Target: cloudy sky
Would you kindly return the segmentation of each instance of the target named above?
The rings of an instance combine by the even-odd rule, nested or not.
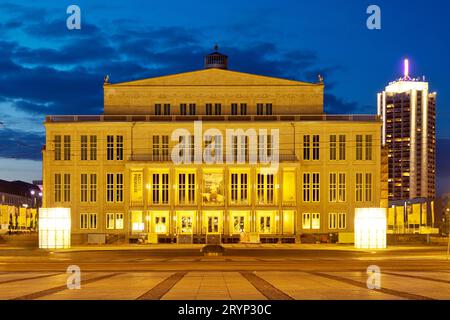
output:
[[[210,52],[214,44],[218,42],[221,51],[230,56],[230,69],[246,72],[315,82],[319,73],[325,76],[326,90],[326,111],[334,113],[376,113],[376,93],[382,90],[387,83],[401,76],[403,58],[411,58],[413,76],[427,76],[433,90],[438,92],[438,184],[440,191],[450,190],[450,166],[444,165],[450,154],[450,96],[448,81],[450,70],[449,13],[450,3],[445,0],[382,0],[373,1],[345,0],[243,0],[209,1],[198,0],[144,1],[31,1],[0,2],[0,179],[41,179],[41,149],[44,139],[44,115],[67,114],[94,114],[102,112],[102,84],[104,75],[109,74],[112,82],[117,82],[200,69],[203,63],[203,55]],[[370,30],[366,27],[367,7],[375,3],[381,7],[382,30]],[[81,30],[68,30],[66,26],[67,6],[75,4],[81,8]]]

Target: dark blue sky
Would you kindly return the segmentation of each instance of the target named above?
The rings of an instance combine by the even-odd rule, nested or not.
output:
[[[43,141],[43,120],[45,114],[89,114],[102,112],[102,79],[106,73],[115,82],[198,69],[202,68],[202,57],[211,50],[215,42],[219,43],[222,51],[230,56],[230,68],[241,71],[316,82],[318,73],[325,75],[326,91],[326,111],[336,113],[376,113],[376,93],[382,90],[386,84],[400,76],[402,59],[410,57],[414,76],[425,75],[430,82],[432,91],[438,91],[438,183],[441,191],[450,190],[450,168],[444,164],[450,153],[450,92],[447,87],[450,68],[449,18],[450,2],[445,0],[420,1],[416,0],[374,1],[321,0],[309,1],[296,0],[160,1],[24,1],[0,2],[0,123],[0,178],[7,179],[19,178],[28,180],[40,177],[40,148]],[[66,28],[66,9],[71,3],[81,7],[82,29],[71,31]],[[377,31],[366,29],[367,7],[375,3],[381,7],[382,29]]]

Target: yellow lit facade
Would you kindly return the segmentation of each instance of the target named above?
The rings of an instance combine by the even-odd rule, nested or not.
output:
[[[184,235],[183,241],[203,243],[208,235],[217,235],[225,242],[238,242],[246,235],[258,235],[261,242],[284,241],[300,241],[303,236],[336,234],[340,232],[353,232],[354,208],[387,207],[387,193],[383,194],[381,159],[381,123],[377,116],[349,116],[327,115],[323,113],[323,83],[314,84],[248,74],[213,67],[198,71],[116,84],[104,83],[104,114],[97,116],[49,116],[46,120],[46,147],[44,151],[44,207],[71,207],[73,243],[86,242],[89,234],[105,234],[107,241],[146,239],[152,242],[172,242]],[[249,160],[250,149],[258,144],[250,138],[242,140],[243,163],[226,161],[228,154],[237,155],[238,143],[233,135],[227,136],[227,129],[254,130],[267,144],[267,156],[279,155],[276,165],[253,163]],[[183,129],[191,135],[184,141],[182,152],[187,162],[178,164],[173,161],[174,148],[180,147],[180,139],[173,137],[173,132]],[[215,163],[205,163],[203,156],[206,149],[212,145]]]

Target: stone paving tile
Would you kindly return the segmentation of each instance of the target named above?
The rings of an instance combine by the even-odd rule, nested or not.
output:
[[[426,272],[406,271],[393,271],[388,273],[392,275],[396,274],[403,275],[409,277],[413,277],[426,278],[433,279],[439,282],[450,282],[450,273],[444,272],[432,271],[434,272]]]
[[[336,300],[340,299],[347,300],[358,300],[399,299],[399,297],[385,294],[367,289],[362,288],[338,281],[329,279],[303,272],[257,272],[256,275],[267,281],[275,287],[296,300],[306,300],[327,299]]]
[[[58,275],[35,279],[17,282],[10,283],[0,284],[0,299],[6,300],[7,299],[12,299],[23,296],[57,287],[67,284],[67,274],[60,274]],[[82,273],[82,279],[88,279],[99,276],[107,274],[108,273]]]
[[[28,279],[38,277],[42,277],[50,275],[56,275],[57,273],[50,272],[46,273],[30,272],[24,272],[10,273],[6,272],[0,274],[0,284],[7,281],[7,282],[24,279]]]
[[[450,284],[442,283],[414,278],[397,276],[381,273],[381,287],[393,290],[401,291],[434,299],[445,300],[450,299]],[[354,280],[366,282],[367,280],[367,274],[364,272],[337,272],[333,275],[337,275]],[[435,272],[426,272],[429,278],[435,276]],[[396,272],[400,274],[405,272]]]
[[[228,300],[232,299],[237,300],[252,300],[265,299],[250,283],[237,272],[210,272],[206,273],[196,272],[190,272],[169,291],[162,299],[165,300],[181,300],[185,299],[192,300]]]
[[[43,300],[131,300],[135,299],[143,294],[171,275],[173,273],[164,273],[160,272],[156,273],[148,272],[144,272],[140,273],[125,273],[106,279],[84,285],[81,283],[81,290],[66,290],[40,298]]]

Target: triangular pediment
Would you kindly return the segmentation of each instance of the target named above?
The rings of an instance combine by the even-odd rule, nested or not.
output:
[[[183,73],[158,77],[114,84],[108,84],[108,86],[312,86],[321,85],[323,84],[318,84],[302,82],[272,77],[256,75],[252,74],[220,69],[206,69],[197,71]]]

